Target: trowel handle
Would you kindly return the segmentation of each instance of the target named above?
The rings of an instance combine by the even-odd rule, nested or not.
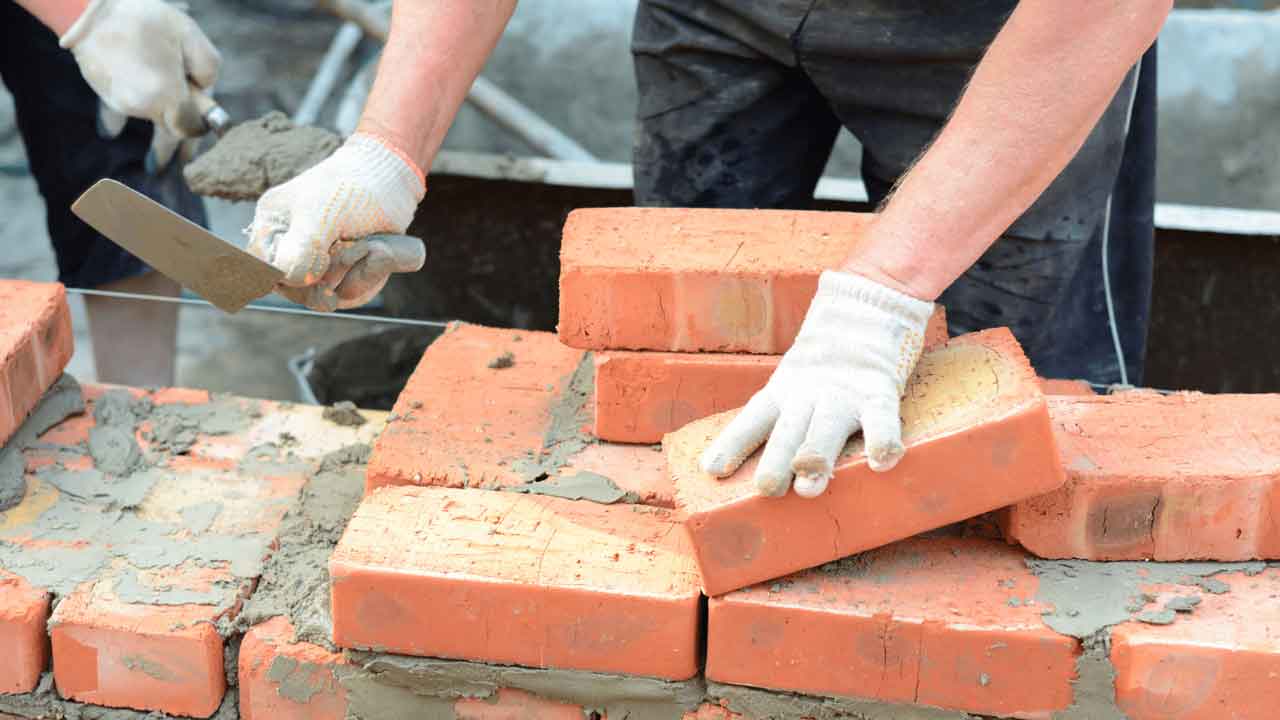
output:
[[[421,269],[425,263],[425,245],[421,239],[412,236],[393,234],[375,234],[364,237],[363,241],[370,243],[376,242],[384,245],[390,250],[390,254],[393,259],[391,271],[396,273],[415,272]]]
[[[182,104],[178,119],[179,126],[189,135],[196,136],[212,131],[219,137],[223,135],[230,125],[230,119],[228,114],[210,95],[192,86],[190,99]]]

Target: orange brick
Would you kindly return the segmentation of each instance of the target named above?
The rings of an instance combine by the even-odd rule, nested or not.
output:
[[[696,422],[664,439],[679,506],[685,512],[707,595],[716,595],[836,559],[967,518],[1055,489],[1063,482],[1045,400],[1020,348],[1006,328],[965,335],[923,355],[903,400],[903,439],[909,449],[901,462],[888,473],[876,473],[867,466],[859,437],[852,441],[837,464],[834,478],[821,499],[807,499],[791,494],[780,498],[757,496],[753,479],[755,460],[750,460],[732,477],[720,481],[699,470],[699,455],[732,416],[727,413]]]
[[[30,692],[35,689],[48,661],[48,640],[45,628],[49,613],[50,597],[47,592],[33,587],[21,578],[0,570],[0,649],[0,694]]]
[[[1111,658],[1116,670],[1116,702],[1130,720],[1218,720],[1225,718],[1260,720],[1277,716],[1275,691],[1280,673],[1280,591],[1280,569],[1272,568],[1252,577],[1237,572],[1214,576],[1230,585],[1230,592],[1218,595],[1201,593],[1201,602],[1189,616],[1180,614],[1174,623],[1162,627],[1130,622],[1111,629]],[[1156,601],[1162,603],[1170,593],[1161,593]]]
[[[1042,389],[1045,395],[1092,396],[1097,394],[1088,381],[1082,380],[1052,379],[1039,378]]]
[[[577,209],[569,215],[562,233],[559,336],[567,345],[587,349],[606,349],[781,354],[791,345],[816,289],[819,275],[825,269],[838,266],[874,216],[870,214],[804,211],[654,208]]]
[[[1178,560],[1193,559],[1234,560],[1280,558],[1280,529],[1273,520],[1280,512],[1280,437],[1273,430],[1280,425],[1280,395],[1227,395],[1124,393],[1106,396],[1049,398],[1049,408],[1068,481],[1061,489],[1020,503],[1006,511],[1003,524],[1007,535],[1041,557],[1107,560],[1134,559]]]
[[[1005,716],[1042,717],[1071,705],[1078,643],[1044,626],[1038,606],[1009,606],[1010,594],[1033,597],[1039,582],[1025,566],[1025,554],[998,541],[936,537],[910,539],[821,569],[808,571],[711,599],[709,608],[707,678],[713,681],[824,696],[848,696]]]
[[[608,505],[510,493],[403,487],[383,488],[366,497],[354,515],[330,561],[335,642],[342,647],[494,663],[633,674],[683,681],[698,673],[699,598],[696,572],[685,540],[669,510],[640,506]]]
[[[278,617],[252,628],[245,636],[240,648],[238,672],[240,715],[244,720],[342,720],[347,714],[347,690],[339,683],[338,670],[347,664],[342,655],[305,642],[294,642],[294,629],[287,618]]]
[[[456,720],[582,720],[590,715],[579,705],[542,698],[525,691],[508,688],[501,688],[496,691],[494,697],[486,698],[463,698],[456,701],[453,708],[453,715]]]
[[[781,356],[741,354],[603,351],[595,354],[595,415],[594,434],[602,440],[626,443],[653,443],[661,441],[662,437],[697,419],[742,406],[768,381]],[[928,327],[926,345],[931,347],[947,342],[945,311],[938,305]]]
[[[234,614],[255,583],[256,568],[267,555],[283,514],[292,506],[318,458],[338,447],[376,435],[385,415],[369,412],[370,422],[358,429],[339,427],[322,419],[322,408],[225,398],[224,415],[239,407],[242,423],[223,435],[200,434],[185,455],[172,455],[146,441],[151,420],[143,420],[135,434],[152,464],[141,491],[124,505],[109,493],[124,479],[104,475],[75,473],[93,470],[93,461],[82,449],[95,422],[93,411],[109,388],[88,385],[84,390],[88,411],[52,427],[27,454],[28,494],[22,503],[0,516],[0,540],[29,554],[36,563],[56,549],[54,561],[68,567],[63,578],[44,573],[56,586],[44,588],[62,597],[49,619],[54,680],[62,696],[77,702],[206,717],[220,706],[225,688],[223,642],[212,623]],[[210,402],[207,393],[125,391],[136,398],[146,396],[155,404]],[[263,459],[265,442],[280,442],[286,432],[288,448]],[[56,463],[66,471],[54,477],[45,473]],[[9,571],[22,574],[23,557]]]
[[[584,352],[563,346],[552,333],[503,330],[458,324],[430,345],[394,407],[391,421],[374,446],[367,477],[367,490],[388,485],[420,485],[491,488],[520,485],[545,473],[547,479],[567,478],[584,471],[605,476],[646,504],[672,507],[673,491],[661,454],[650,448],[599,443],[590,436],[593,411],[590,358]],[[491,361],[510,351],[513,365],[505,368],[489,368]],[[584,372],[576,384],[571,382],[580,366]],[[563,428],[560,435],[552,433],[552,426]]]
[[[40,283],[16,280],[0,280],[0,447],[9,439],[70,361],[73,349],[73,336],[64,286],[54,283]]]

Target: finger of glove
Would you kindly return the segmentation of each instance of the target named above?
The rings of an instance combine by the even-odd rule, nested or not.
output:
[[[719,478],[733,474],[751,454],[765,442],[779,415],[779,409],[767,389],[755,394],[747,404],[721,431],[703,453],[700,464],[703,471]]]
[[[144,165],[147,172],[153,175],[161,173],[166,169],[173,157],[181,141],[180,137],[167,130],[165,126],[158,123],[153,125],[153,135],[152,142],[145,160]]]
[[[128,120],[128,116],[111,108],[103,102],[99,102],[99,107],[97,127],[99,136],[105,139],[113,139],[119,136]]]
[[[323,222],[316,213],[290,213],[288,227],[276,241],[270,262],[285,274],[281,284],[298,287],[318,283],[330,267],[330,249],[333,243],[333,234],[323,227]]]
[[[797,495],[808,498],[817,497],[824,492],[832,478],[837,459],[851,435],[857,431],[860,425],[857,413],[844,402],[833,399],[823,399],[815,409],[804,441],[796,453],[791,467],[795,475],[794,487]]]
[[[186,27],[182,42],[182,53],[186,77],[197,87],[203,90],[211,88],[216,82],[221,62],[221,54],[192,18],[183,15]]]
[[[785,495],[793,479],[792,462],[805,437],[812,418],[813,406],[808,402],[792,399],[785,404],[769,438],[755,472],[755,483],[760,494],[770,496]]]
[[[873,470],[880,472],[892,469],[905,453],[901,435],[900,402],[896,394],[868,398],[861,411],[861,421],[865,443],[865,450],[868,463]]]

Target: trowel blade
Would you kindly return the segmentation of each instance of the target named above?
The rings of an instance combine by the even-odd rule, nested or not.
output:
[[[154,268],[228,313],[235,313],[253,300],[270,293],[283,276],[282,272],[234,245],[223,240],[158,203],[115,180],[104,179],[97,182],[72,204],[72,211],[89,225]]]

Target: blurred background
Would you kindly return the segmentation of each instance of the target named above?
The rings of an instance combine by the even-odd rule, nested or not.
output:
[[[1159,129],[1156,292],[1147,380],[1153,386],[1225,391],[1280,391],[1280,338],[1265,330],[1280,310],[1280,223],[1271,211],[1280,208],[1280,8],[1280,0],[1180,0],[1159,41]],[[558,236],[565,212],[577,206],[629,204],[629,163],[635,98],[628,43],[634,0],[523,0],[483,76],[607,164],[590,167],[531,161],[539,151],[471,105],[465,106],[448,138],[412,231],[428,243],[428,267],[413,277],[398,278],[371,312],[542,329],[554,329]],[[184,307],[179,326],[178,385],[266,398],[333,402],[336,385],[364,388],[353,399],[374,407],[412,367],[431,331],[402,331],[370,337],[391,327],[339,318],[318,319],[247,312],[230,317],[208,308]],[[216,96],[237,122],[274,110],[296,114],[343,22],[306,0],[203,0],[189,9],[224,55]],[[0,95],[0,276],[50,280],[56,277],[40,196],[28,172],[9,97]],[[316,108],[315,123],[336,130],[350,125],[377,59],[379,43],[364,37],[340,65],[332,91]],[[828,166],[827,176],[847,181],[824,185],[821,207],[860,208],[858,143],[845,132]],[[252,203],[207,202],[213,231],[238,242],[252,215]],[[78,349],[69,371],[84,381],[95,379],[83,306],[74,298]],[[297,368],[307,358],[320,358],[321,369],[301,378]]]

